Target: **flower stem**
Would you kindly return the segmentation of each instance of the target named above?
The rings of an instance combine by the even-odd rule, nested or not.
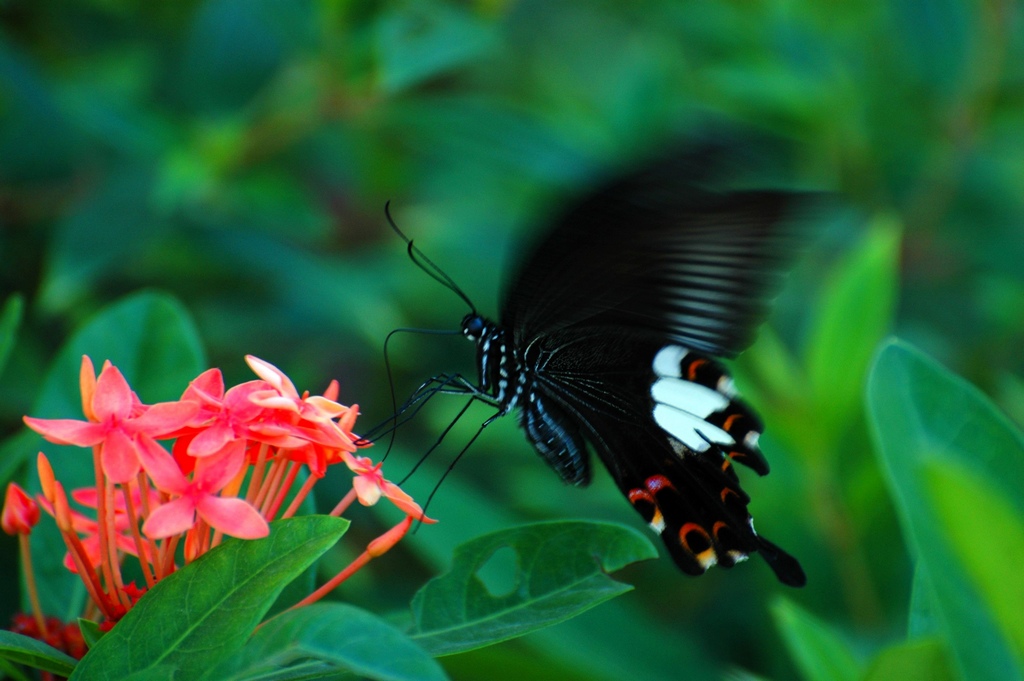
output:
[[[255,463],[253,465],[253,470],[246,496],[247,501],[258,507],[256,501],[261,490],[264,476],[267,468],[266,463],[269,446],[265,444],[261,444]]]
[[[35,579],[31,556],[30,538],[30,534],[18,533],[19,541],[22,560],[22,564],[25,575],[26,585],[35,621],[44,640],[48,633],[45,620],[39,600],[37,587]]]
[[[264,515],[265,519],[269,522],[273,520],[281,506],[295,480],[300,469],[300,464],[290,460],[287,465],[287,474],[284,481],[276,492],[270,505],[268,510]]]
[[[132,502],[129,484],[126,484],[121,487],[129,520],[129,525],[136,547],[140,567],[147,585],[147,587],[152,587],[156,581],[152,573],[152,569],[145,557],[145,552],[146,546],[139,530],[139,525],[134,506]]]
[[[354,488],[348,492],[329,513],[330,516],[340,517],[356,498],[357,494]]]
[[[315,485],[319,478],[311,473],[300,489],[296,494],[289,506],[281,516],[283,518],[289,518],[293,516]]]
[[[289,610],[293,610],[314,603],[320,599],[342,583],[371,561],[373,558],[368,551],[364,551],[343,570],[308,596],[292,606]]]

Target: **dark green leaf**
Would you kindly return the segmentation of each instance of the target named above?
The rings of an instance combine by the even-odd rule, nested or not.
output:
[[[422,5],[418,11],[407,5],[381,18],[379,31],[382,77],[382,84],[385,90],[393,92],[415,85],[478,58],[494,41],[486,24],[475,20],[469,13],[451,5]]]
[[[0,630],[0,657],[21,664],[45,671],[49,671],[62,676],[69,676],[78,663],[75,659],[60,651],[36,639],[5,630]]]
[[[946,647],[942,639],[933,638],[911,641],[887,648],[877,655],[864,678],[864,681],[907,681],[917,679],[932,681],[953,681],[956,677],[951,667]]]
[[[309,670],[309,662],[323,662],[331,669],[349,670],[361,677],[383,681],[404,681],[442,679],[447,678],[438,663],[401,632],[374,615],[350,605],[338,603],[319,603],[280,615],[261,627],[247,644],[229,660],[204,676],[211,681],[250,678],[300,664],[304,666],[295,669]]]
[[[413,638],[434,655],[444,655],[469,650],[519,636],[567,619],[633,588],[610,578],[607,574],[633,562],[656,557],[657,553],[650,541],[632,529],[609,523],[566,521],[534,524],[496,532],[467,542],[456,550],[451,570],[428,583],[415,596],[413,602],[414,619]]]
[[[0,312],[0,374],[1,374],[8,358],[10,351],[14,344],[18,328],[21,322],[24,304],[23,298],[19,295],[12,295],[8,299]]]
[[[105,177],[100,187],[82,196],[56,230],[50,248],[45,277],[41,285],[37,305],[50,312],[64,311],[81,301],[83,294],[111,270],[123,268],[126,262],[141,258],[149,248],[153,248],[167,228],[164,218],[158,215],[151,205],[153,174],[150,169],[130,163]]]
[[[181,678],[196,678],[242,646],[285,585],[297,576],[339,539],[348,527],[348,521],[327,516],[308,516],[274,522],[270,537],[253,541],[231,540],[158,583],[128,613],[83,659],[72,679],[120,679],[129,674],[169,665],[177,669]]]
[[[890,340],[879,352],[869,378],[867,399],[878,454],[903,525],[919,564],[917,568],[933,587],[934,604],[959,670],[965,679],[1024,679],[985,601],[958,558],[944,524],[936,517],[924,476],[928,466],[938,462],[956,464],[987,477],[1008,499],[1019,500],[1024,491],[1024,439],[979,391],[906,344]]]
[[[21,666],[16,664],[5,658],[0,657],[0,672],[6,676],[0,678],[11,678],[17,681],[31,681],[31,677],[27,675]]]
[[[771,606],[775,621],[804,681],[856,681],[860,675],[861,665],[841,636],[825,623],[786,599],[780,598]]]

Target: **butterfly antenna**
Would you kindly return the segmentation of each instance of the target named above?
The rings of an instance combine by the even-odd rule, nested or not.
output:
[[[413,241],[404,234],[394,221],[390,213],[390,200],[385,203],[385,214],[389,224],[393,230],[407,245],[407,251],[411,261],[429,276],[459,296],[468,306],[473,314],[476,314],[476,308],[465,293],[459,288],[452,278],[448,275],[419,249],[415,247]]]

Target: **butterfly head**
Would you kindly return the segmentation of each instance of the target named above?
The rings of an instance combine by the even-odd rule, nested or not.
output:
[[[476,312],[471,312],[464,317],[461,324],[462,334],[468,339],[475,342],[479,340],[490,333],[494,325]]]

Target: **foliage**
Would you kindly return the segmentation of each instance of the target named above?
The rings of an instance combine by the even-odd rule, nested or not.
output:
[[[777,149],[750,151],[761,184],[835,190],[840,207],[826,212],[758,341],[735,365],[740,390],[768,424],[762,445],[773,471],[764,481],[743,477],[759,528],[803,561],[808,588],[781,599],[771,574],[755,561],[690,581],[663,559],[622,570],[633,591],[545,631],[439,660],[454,678],[620,679],[718,678],[737,669],[765,678],[824,678],[838,654],[854,678],[1019,678],[1024,672],[1014,567],[1021,535],[1020,435],[999,411],[1024,424],[1024,173],[1019,150],[1024,148],[1024,15],[1013,0],[853,3],[494,1],[188,0],[184,2],[9,0],[0,4],[0,408],[0,478],[22,482],[41,441],[21,429],[21,415],[71,418],[80,412],[73,379],[82,353],[114,361],[148,402],[176,398],[181,385],[211,364],[242,381],[245,353],[264,357],[307,386],[338,376],[371,425],[391,412],[390,388],[379,349],[388,331],[403,326],[454,329],[465,307],[410,264],[382,217],[389,198],[397,223],[489,314],[511,253],[556,201],[580,190],[608,167],[723,120],[784,139]],[[449,567],[456,547],[485,534],[537,520],[606,519],[645,529],[604,475],[589,490],[567,489],[531,454],[510,418],[490,426],[441,486],[429,509],[441,522],[405,539],[391,559],[345,583],[337,598],[401,627],[416,590]],[[432,374],[471,370],[472,349],[462,340],[400,334],[390,344],[390,367],[399,400]],[[387,466],[409,471],[462,405],[436,403],[400,432]],[[424,500],[487,412],[474,409],[406,484]],[[321,491],[321,511],[345,493],[349,481],[328,476]],[[2,578],[16,584],[14,543],[0,543]],[[351,530],[364,544],[391,522],[367,509],[369,530]],[[62,616],[81,611],[81,592],[44,606]],[[354,557],[334,547],[319,560],[326,575]],[[16,589],[0,593],[4,616],[23,607]],[[90,325],[110,304],[121,314],[116,324]],[[900,343],[878,346],[891,331],[922,350]],[[923,352],[977,386],[971,389]],[[21,662],[48,656],[25,648]],[[320,650],[312,632],[303,651]],[[65,578],[56,564],[47,580]]]

